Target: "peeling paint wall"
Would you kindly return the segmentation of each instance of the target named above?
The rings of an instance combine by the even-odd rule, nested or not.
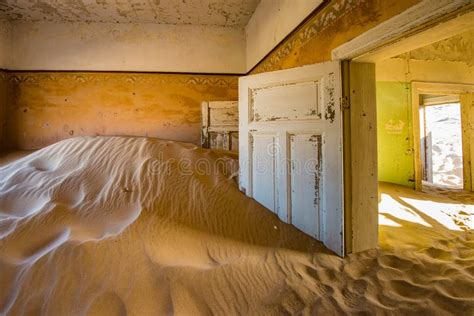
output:
[[[378,168],[379,180],[414,188],[414,168],[415,160],[413,150],[414,141],[412,131],[411,81],[417,81],[474,84],[474,68],[462,62],[439,61],[405,60],[398,58],[393,58],[376,64],[377,94]]]
[[[30,22],[12,22],[12,44],[7,68],[15,70],[77,70],[134,71],[229,73],[240,73],[244,71],[245,61],[244,33],[242,29],[236,28],[212,26],[173,25],[155,24],[81,23]]]
[[[237,76],[219,76],[155,74],[59,72],[55,73],[40,72],[36,73],[11,73],[8,78],[9,92],[7,135],[8,147],[23,149],[39,148],[61,139],[78,135],[133,135],[150,136],[199,143],[200,129],[200,101],[237,100]],[[12,37],[19,41],[11,48],[13,69],[74,70],[165,71],[240,73],[245,71],[245,35],[243,29],[181,25],[142,27],[132,24],[86,23],[79,24],[48,22],[14,22]],[[291,36],[257,66],[253,73],[290,68],[330,60],[332,49],[419,2],[419,0],[387,1],[363,0],[334,0],[315,15],[297,32]]]
[[[392,59],[377,65],[377,92],[379,153],[379,170],[380,180],[402,184],[410,187],[414,187],[412,180],[414,176],[413,138],[411,134],[411,102],[410,81],[427,81],[469,83],[474,83],[473,67],[468,67],[465,63],[453,62],[411,60],[408,72],[404,59]],[[372,0],[336,0],[330,2],[315,14],[302,26],[277,47],[252,70],[251,74],[286,69],[331,60],[331,53],[333,49],[417,4],[422,0],[388,0],[384,1]]]
[[[257,66],[251,73],[258,73],[291,68],[331,60],[331,53],[333,49],[407,9],[420,2],[422,0],[334,0],[310,18],[298,31],[294,33],[281,44],[261,62]]]
[[[8,92],[6,104],[0,102],[0,109],[6,114],[1,117],[5,126],[1,134],[6,136],[5,147],[19,149],[34,149],[43,147],[65,138],[81,135],[126,135],[149,136],[200,144],[200,105],[202,101],[237,100],[237,76],[178,75],[168,74],[140,74],[135,71],[186,72],[209,72],[222,73],[242,72],[245,61],[243,30],[239,29],[210,26],[140,24],[41,22],[12,22],[7,36],[16,40],[11,41],[3,68],[15,70],[47,70],[33,73],[19,72],[8,73]],[[74,72],[46,72],[51,70],[74,70]],[[82,70],[105,71],[100,72],[81,73]]]
[[[135,72],[179,72],[232,73],[244,71],[245,63],[244,33],[242,28],[195,25],[162,25],[158,24],[108,23],[28,22],[15,21],[1,25],[9,26],[0,35],[0,62],[4,68],[14,71],[43,70],[35,73],[19,72],[8,72],[7,100],[2,103],[0,86],[0,117],[2,126],[1,137],[5,138],[5,147],[13,149],[34,149],[43,147],[65,138],[81,135],[132,135],[157,137],[200,144],[200,105],[202,101],[237,100],[237,77],[232,76],[153,74],[141,74]],[[13,39],[3,46],[2,38]],[[8,54],[2,54],[3,47],[7,47]],[[47,72],[52,71],[72,70],[73,72]],[[79,72],[86,70],[94,72],[85,73]]]
[[[401,55],[400,58],[408,58],[417,60],[436,61],[446,61],[461,62],[470,66],[474,66],[474,30],[469,31],[432,44],[427,46],[416,49]]]
[[[112,73],[12,73],[8,75],[9,95],[9,103],[7,109],[7,144],[9,148],[26,149],[40,148],[66,138],[82,135],[131,135],[156,137],[199,144],[200,138],[200,122],[201,100],[237,100],[237,76],[218,76]]]

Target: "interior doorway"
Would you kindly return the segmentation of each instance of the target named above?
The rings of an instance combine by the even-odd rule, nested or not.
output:
[[[375,76],[360,76],[350,67],[349,75],[366,88],[375,83],[375,97],[371,99],[371,92],[354,96],[353,80],[347,90],[348,100],[344,117],[344,125],[351,137],[345,137],[345,161],[350,161],[345,168],[346,180],[344,189],[352,195],[346,194],[345,226],[347,235],[354,245],[357,236],[364,229],[361,223],[368,222],[366,214],[375,208],[379,215],[373,223],[379,228],[378,232],[363,235],[369,240],[376,234],[383,235],[388,231],[387,227],[399,227],[410,228],[407,219],[417,213],[414,207],[411,211],[404,192],[410,192],[424,202],[416,209],[422,211],[419,218],[435,216],[432,205],[428,201],[436,201],[429,191],[424,193],[421,154],[421,136],[425,136],[421,129],[420,109],[425,97],[440,96],[456,96],[457,100],[444,100],[436,105],[457,104],[459,121],[468,123],[458,125],[461,129],[461,146],[453,144],[453,151],[462,153],[460,159],[453,159],[452,163],[462,167],[450,168],[458,177],[449,177],[453,186],[461,186],[462,190],[443,187],[432,192],[449,195],[458,194],[470,202],[472,197],[474,166],[470,164],[474,156],[474,92],[472,47],[474,42],[474,12],[467,7],[454,8],[438,3],[440,10],[435,10],[432,2],[425,2],[412,11],[393,18],[333,50],[332,55],[334,60],[349,60],[351,66],[375,66]],[[384,204],[384,197],[393,193],[394,200],[398,201],[401,212],[388,212],[393,205]],[[364,181],[373,176],[379,181],[378,190],[367,186]],[[369,196],[375,203],[366,206],[357,199]],[[368,131],[361,128],[364,122],[369,127]],[[451,215],[455,218],[465,216],[461,213]],[[375,103],[375,111],[368,107]],[[460,228],[447,225],[451,230]],[[370,133],[376,130],[376,138]],[[446,162],[443,170],[449,169]],[[439,206],[443,214],[444,206]],[[375,151],[375,160],[371,156]],[[354,252],[361,249],[352,248]],[[442,178],[438,173],[436,178]]]
[[[463,161],[461,115],[461,107],[458,96],[438,95],[428,95],[421,95],[422,103],[419,108],[420,114],[420,152],[422,168],[422,175],[423,185],[434,186],[455,189],[463,189]]]
[[[471,130],[474,120],[473,104],[474,96],[474,84],[462,84],[423,82],[411,82],[412,115],[413,137],[414,179],[415,189],[420,190],[435,186],[446,189],[472,191],[472,179],[473,169],[471,163],[474,154],[471,149],[474,136]]]

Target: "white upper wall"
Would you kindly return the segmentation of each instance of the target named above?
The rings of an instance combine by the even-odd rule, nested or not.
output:
[[[245,29],[246,43],[246,69],[249,70],[253,67],[296,27],[315,9],[324,1],[320,0],[261,0]]]
[[[8,69],[19,70],[88,70],[121,71],[199,72],[218,73],[245,73],[245,37],[243,28],[197,25],[179,25],[144,23],[109,23],[91,22],[87,23],[77,22],[31,22],[13,21],[12,26],[12,40],[8,61]]]
[[[196,24],[128,23],[65,21],[66,20],[37,21],[25,19],[8,22],[0,22],[0,68],[15,70],[61,70],[134,71],[224,73],[233,73],[244,74],[254,66],[266,55],[315,9],[321,4],[323,0],[261,0],[245,28],[238,25],[229,26]],[[206,0],[216,4],[229,5],[225,0]],[[256,5],[257,0],[245,0],[245,5],[251,7]],[[240,0],[232,0],[232,5],[241,6]],[[207,11],[194,18],[206,17]]]

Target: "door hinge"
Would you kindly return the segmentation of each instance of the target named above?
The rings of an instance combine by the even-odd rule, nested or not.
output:
[[[344,95],[341,99],[341,110],[346,110],[350,109],[350,102],[349,97],[345,96]]]

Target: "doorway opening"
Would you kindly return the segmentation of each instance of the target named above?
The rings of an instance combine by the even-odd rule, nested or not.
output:
[[[470,165],[474,156],[474,134],[470,127],[474,125],[474,100],[473,61],[474,33],[473,28],[474,12],[463,8],[449,16],[444,12],[435,18],[431,7],[420,5],[416,10],[392,19],[344,44],[332,52],[333,59],[350,60],[349,111],[345,115],[345,125],[351,134],[345,144],[350,162],[346,164],[347,175],[344,189],[352,195],[346,199],[345,230],[352,244],[362,244],[363,248],[377,238],[381,246],[393,236],[417,236],[428,227],[434,228],[431,233],[456,231],[473,228],[458,219],[470,213],[461,209],[469,207],[474,197],[473,191],[474,167]],[[372,65],[375,69],[375,77],[353,71],[356,65]],[[440,197],[448,196],[458,203],[452,212],[447,212]],[[366,233],[366,227],[378,225],[378,231]],[[378,188],[366,184],[374,177]],[[377,219],[372,221],[372,209],[376,209]],[[362,87],[353,84],[353,77],[356,83],[363,83]],[[357,88],[364,93],[357,94]],[[373,117],[367,114],[377,112]],[[362,130],[368,124],[369,130]],[[371,134],[375,129],[376,137]],[[375,98],[371,93],[375,89]],[[371,108],[375,102],[375,111]],[[366,225],[367,221],[375,224]]]
[[[420,152],[422,176],[422,182],[423,186],[430,186],[443,187],[449,189],[463,189],[463,164],[461,114],[461,106],[457,96],[423,94],[421,97],[422,102],[419,108],[420,128]]]

